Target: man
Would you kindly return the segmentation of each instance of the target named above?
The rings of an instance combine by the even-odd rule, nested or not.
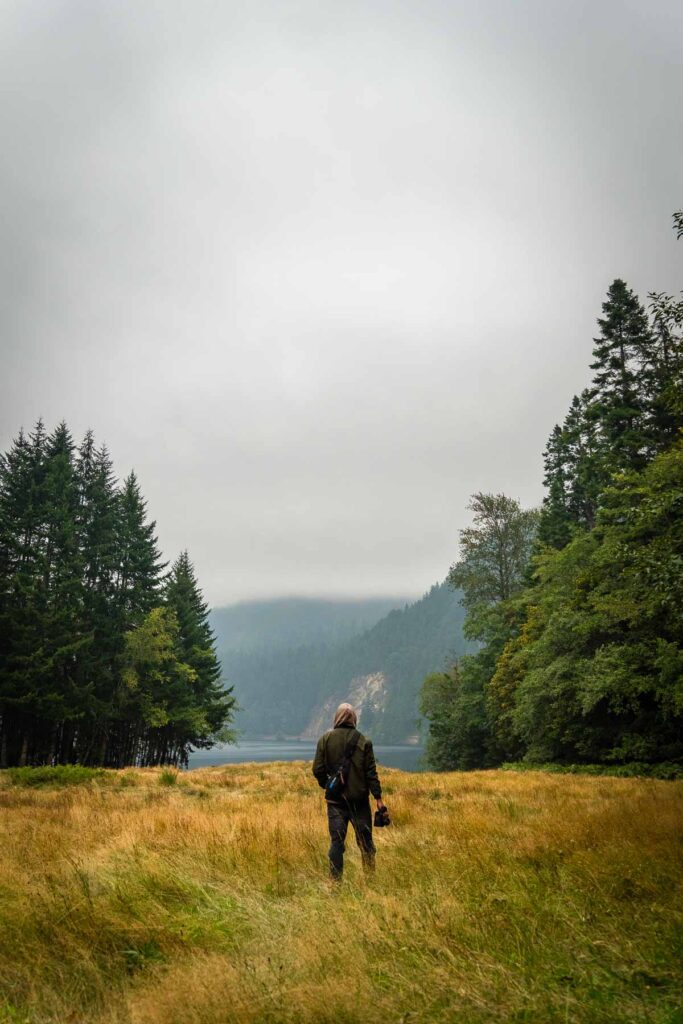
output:
[[[331,841],[329,852],[330,872],[332,879],[339,881],[342,877],[346,834],[350,821],[354,829],[357,843],[360,849],[363,866],[366,870],[373,870],[376,850],[372,838],[372,821],[369,793],[375,798],[378,810],[384,808],[372,743],[357,730],[357,713],[350,703],[341,703],[334,715],[333,727],[319,739],[313,764],[313,773],[321,788],[325,788],[328,779],[342,762],[349,745],[354,747],[350,759],[350,770],[344,795],[336,800],[327,799],[328,822]]]

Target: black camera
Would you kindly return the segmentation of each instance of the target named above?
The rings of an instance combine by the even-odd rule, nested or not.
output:
[[[388,810],[386,806],[376,809],[374,817],[374,826],[377,828],[388,826],[392,823],[391,822]]]

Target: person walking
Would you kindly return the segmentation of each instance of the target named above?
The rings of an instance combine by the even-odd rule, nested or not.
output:
[[[385,807],[371,741],[356,729],[358,714],[350,703],[341,703],[335,714],[332,727],[318,740],[312,771],[321,788],[326,789],[327,781],[348,756],[349,760],[348,778],[342,795],[331,800],[326,792],[328,821],[331,843],[328,855],[331,878],[338,881],[342,879],[345,844],[349,821],[354,830],[364,869],[368,871],[374,870],[376,849],[372,837],[372,818],[369,797],[372,793],[379,810]]]

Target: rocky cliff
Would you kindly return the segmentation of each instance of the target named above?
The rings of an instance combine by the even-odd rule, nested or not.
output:
[[[301,739],[316,739],[331,726],[335,710],[342,701],[349,701],[359,712],[359,727],[362,728],[363,716],[373,718],[382,713],[386,706],[388,692],[386,675],[382,672],[376,672],[354,678],[345,693],[340,691],[327,699],[314,709],[309,721],[301,734]]]

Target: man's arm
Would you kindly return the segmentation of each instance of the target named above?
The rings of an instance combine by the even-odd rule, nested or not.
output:
[[[327,768],[325,754],[325,743],[324,745],[325,735],[318,740],[318,742],[312,768],[312,771],[320,787],[324,789],[327,781]]]
[[[369,791],[378,803],[378,805],[382,805],[382,793],[380,781],[378,776],[376,763],[372,744],[370,740],[366,740],[364,755],[364,760],[365,778]]]

